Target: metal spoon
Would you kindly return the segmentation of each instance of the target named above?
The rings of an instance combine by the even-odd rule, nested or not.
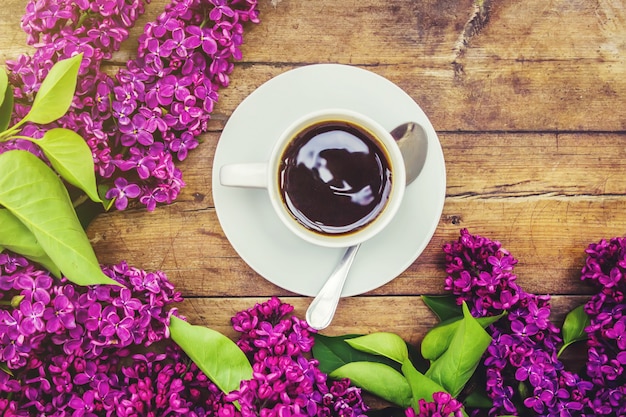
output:
[[[349,247],[319,292],[310,305],[306,313],[306,320],[311,327],[318,330],[325,328],[332,322],[349,270],[361,244]],[[400,148],[406,168],[406,184],[408,185],[417,178],[425,163],[428,145],[427,135],[422,126],[413,122],[409,122],[401,125],[392,130],[391,134]]]

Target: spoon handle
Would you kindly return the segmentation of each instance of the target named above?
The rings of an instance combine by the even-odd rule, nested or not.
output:
[[[348,248],[318,294],[311,303],[306,313],[306,320],[311,327],[317,330],[325,329],[331,322],[337,307],[343,287],[352,263],[360,246],[360,244]]]

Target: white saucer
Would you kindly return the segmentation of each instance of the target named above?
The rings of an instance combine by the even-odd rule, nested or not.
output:
[[[372,239],[361,246],[348,277],[342,296],[352,296],[372,290],[394,279],[414,262],[432,238],[442,213],[446,190],[445,165],[442,150],[436,133],[426,115],[410,96],[390,81],[372,72],[355,67],[336,64],[320,64],[302,67],[284,73],[263,84],[241,103],[227,122],[216,149],[213,168],[213,197],[219,221],[228,239],[237,252],[257,273],[278,286],[295,293],[308,296],[315,296],[345,250],[314,246],[293,235],[280,221],[272,210],[266,190],[225,187],[219,183],[219,168],[227,163],[267,161],[274,142],[282,131],[295,119],[307,113],[328,107],[345,108],[360,112],[376,120],[390,130],[406,121],[416,121],[426,128],[429,139],[427,161],[419,177],[407,188],[401,208],[388,227]]]

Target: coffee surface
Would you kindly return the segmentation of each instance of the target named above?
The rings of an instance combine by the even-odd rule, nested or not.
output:
[[[354,232],[365,226],[376,218],[385,207],[391,191],[391,173],[388,157],[371,133],[351,123],[343,121],[325,121],[313,125],[300,132],[291,142],[283,153],[280,171],[279,183],[283,199],[295,219],[309,229],[324,234],[344,234]]]

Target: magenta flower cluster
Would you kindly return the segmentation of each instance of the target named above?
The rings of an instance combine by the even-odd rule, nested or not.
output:
[[[517,261],[496,241],[470,234],[467,230],[462,230],[458,241],[443,246],[446,257],[446,289],[455,293],[458,302],[466,301],[474,316],[479,317],[497,315],[504,312],[509,313],[488,328],[493,338],[483,360],[487,393],[493,402],[489,415],[508,414],[512,415],[523,414],[523,409],[531,409],[536,416],[589,416],[602,414],[623,415],[623,397],[612,392],[613,398],[621,401],[620,405],[608,398],[597,397],[593,382],[583,376],[567,370],[557,356],[558,348],[561,341],[558,329],[549,321],[550,311],[550,296],[537,296],[524,292],[517,283],[513,269]],[[473,415],[481,415],[477,409]]]
[[[103,285],[82,287],[51,277],[50,273],[35,266],[22,257],[7,252],[0,254],[0,360],[6,368],[0,371],[0,411],[3,416],[21,416],[38,415],[55,416],[128,415],[121,411],[125,406],[122,399],[130,395],[128,387],[118,373],[118,368],[134,349],[147,347],[168,337],[169,318],[177,310],[170,305],[182,299],[162,272],[150,273],[130,266],[125,263],[103,268],[104,273],[122,285]]]
[[[126,68],[118,73],[116,85],[112,88],[106,84],[101,84],[99,94],[111,96],[111,115],[116,120],[119,131],[101,147],[108,154],[107,147],[127,149],[127,154],[117,154],[100,164],[101,174],[106,178],[120,171],[131,178],[130,184],[121,176],[114,181],[114,187],[107,193],[107,198],[116,198],[116,208],[125,209],[127,198],[136,198],[151,211],[159,203],[168,203],[174,200],[183,184],[180,171],[173,165],[173,159],[184,160],[189,151],[197,147],[199,135],[207,130],[207,124],[218,95],[219,88],[228,86],[233,65],[230,58],[241,59],[240,45],[243,41],[243,22],[258,22],[256,0],[239,1],[213,0],[174,0],[154,22],[147,24],[139,40],[137,58],[129,62]]]
[[[417,415],[412,406],[405,410],[405,417],[463,417],[463,404],[448,393],[444,392],[436,392],[432,394],[433,401],[427,401],[423,399],[419,399],[419,412]]]
[[[222,417],[230,417],[235,408],[233,404],[225,401],[224,395],[215,384],[211,382],[203,372],[174,344],[166,346],[163,353],[149,352],[132,355],[133,364],[122,367],[120,378],[120,385],[126,387],[117,401],[118,405],[115,416],[174,416],[197,417],[211,416]]]
[[[32,57],[25,55],[7,63],[17,102],[15,120],[22,118],[28,111],[33,97],[53,63],[80,53],[84,54],[74,101],[69,113],[53,125],[69,128],[83,136],[92,150],[99,182],[110,187],[105,197],[115,200],[116,208],[122,210],[132,201],[137,201],[152,210],[160,203],[169,203],[175,200],[184,184],[181,173],[174,161],[186,159],[189,151],[197,147],[199,135],[207,130],[207,124],[220,88],[228,85],[233,66],[232,59],[241,59],[240,47],[243,41],[243,23],[258,22],[257,0],[173,0],[156,20],[147,24],[140,38],[136,58],[131,60],[112,78],[102,68],[103,61],[110,59],[144,10],[144,0],[97,0],[91,1],[45,0],[30,0],[22,22],[30,44],[37,48]],[[51,126],[40,127],[29,124],[22,133],[37,138]],[[21,141],[3,145],[4,149],[32,147]]]
[[[27,33],[27,44],[36,48],[32,55],[23,54],[14,60],[7,60],[6,64],[15,98],[13,122],[17,122],[27,114],[41,83],[56,62],[83,52],[83,59],[80,69],[74,99],[70,110],[67,115],[51,126],[26,125],[22,131],[22,135],[38,138],[50,127],[61,126],[75,131],[83,136],[96,155],[95,142],[107,140],[107,133],[103,124],[111,118],[99,116],[98,112],[103,110],[108,104],[108,97],[97,96],[97,86],[102,82],[112,82],[110,77],[101,69],[103,63],[112,58],[113,54],[128,37],[130,28],[134,25],[139,16],[144,13],[145,0],[116,1],[100,0],[93,1],[83,0],[78,1],[56,0],[28,0],[22,20],[22,29]],[[2,144],[0,151],[16,148],[31,150],[37,149],[25,141],[18,140]],[[108,125],[113,126],[110,120]]]
[[[368,410],[362,399],[360,389],[350,385],[350,380],[329,381],[327,375],[318,370],[319,361],[306,357],[313,345],[312,330],[307,323],[294,316],[288,317],[294,308],[276,298],[234,315],[232,320],[234,329],[242,333],[238,343],[241,349],[250,356],[253,368],[253,379],[242,382],[240,389],[228,395],[227,400],[238,401],[242,410],[233,413],[246,417],[335,416],[348,417],[361,417]]]
[[[626,302],[624,298],[626,291],[626,238],[614,238],[589,245],[586,251],[587,257],[582,272],[581,279],[593,283],[599,290],[585,305],[585,310],[590,319],[590,325],[586,330],[589,337],[588,344],[588,358],[586,368],[586,375],[594,384],[591,406],[596,415],[626,415]]]
[[[177,312],[173,304],[183,300],[162,272],[147,272],[122,263],[102,269],[104,273],[122,285],[101,285],[82,287],[54,278],[22,257],[7,252],[0,254],[0,414],[5,417],[43,415],[51,417],[144,416],[234,417],[239,416],[362,416],[366,409],[359,389],[351,386],[348,380],[329,382],[326,375],[319,371],[317,361],[305,358],[314,342],[307,324],[295,317],[287,318],[293,307],[274,298],[249,310],[238,313],[233,319],[234,328],[242,333],[238,344],[251,358],[254,371],[252,380],[242,381],[239,390],[225,396],[169,337],[168,325],[171,316]],[[241,411],[235,407],[234,400],[239,402]]]

